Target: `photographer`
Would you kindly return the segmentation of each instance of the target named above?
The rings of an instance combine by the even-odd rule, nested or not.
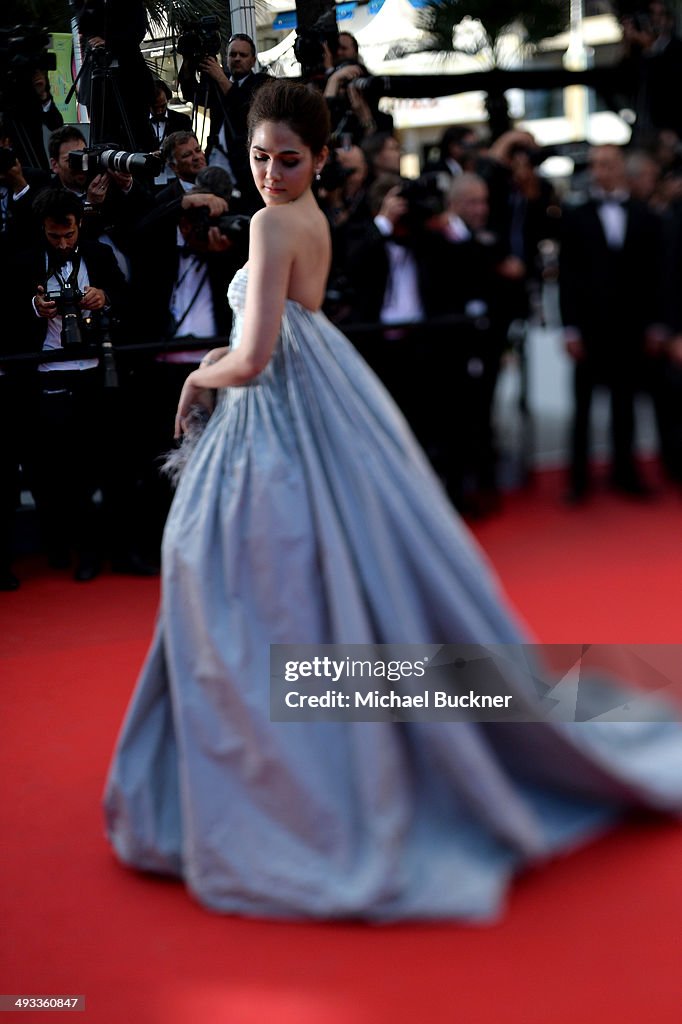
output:
[[[3,117],[7,132],[13,136],[17,157],[24,165],[48,170],[48,159],[44,145],[43,128],[54,131],[63,124],[63,117],[55,105],[51,94],[48,71],[43,69],[36,69],[31,73],[27,72],[14,84],[12,99]]]
[[[98,169],[95,159],[95,173],[77,166],[78,159],[71,155],[88,152],[85,139],[79,129],[71,126],[65,126],[50,135],[48,147],[53,175],[52,186],[72,192],[84,202],[84,214],[82,230],[83,237],[92,241],[107,238],[117,249],[126,254],[129,249],[130,235],[139,221],[153,207],[153,198],[143,184],[134,180],[130,173]]]
[[[47,170],[47,160],[43,136],[43,129],[53,130],[62,125],[63,119],[52,98],[48,70],[56,66],[54,54],[49,53],[50,37],[45,30],[33,25],[16,25],[11,29],[3,29],[4,38],[0,52],[0,108],[7,133],[12,136],[17,157],[24,165]]]
[[[92,142],[106,141],[137,151],[145,150],[149,132],[148,111],[154,99],[153,77],[139,48],[148,30],[147,16],[142,0],[72,0],[77,13],[79,31],[84,41],[85,69],[80,83],[79,94],[88,107],[93,133]]]
[[[132,340],[164,342],[189,335],[197,338],[229,335],[232,315],[225,297],[229,282],[248,256],[248,218],[228,216],[232,184],[230,176],[220,167],[202,169],[191,192],[158,209],[141,224],[136,239],[132,266],[129,335]],[[139,358],[131,367],[127,383],[131,393],[130,403],[140,427],[138,442],[138,469],[142,483],[144,513],[154,519],[145,525],[150,538],[150,557],[159,543],[171,496],[167,482],[158,476],[158,459],[173,446],[173,426],[178,397],[186,377],[199,363],[207,351],[187,348]]]
[[[213,43],[218,43],[215,53],[208,53],[205,48],[185,53],[179,79],[184,99],[199,104],[203,98],[210,112],[211,126],[207,149],[208,164],[224,167],[232,173],[241,196],[240,208],[246,213],[252,213],[262,205],[250,171],[247,147],[247,115],[254,93],[270,78],[267,74],[254,71],[257,58],[255,44],[247,34],[236,34],[229,39],[226,56],[227,74],[223,69],[215,54],[219,46],[219,36]],[[196,41],[198,47],[201,36]]]
[[[8,129],[3,120],[0,124],[0,254],[4,258],[9,258],[30,241],[32,229],[32,215],[31,204],[37,193],[49,184],[49,174],[39,169],[30,167],[25,169],[19,159]]]
[[[34,203],[35,215],[43,230],[43,243],[30,248],[10,269],[10,314],[15,351],[46,353],[72,346],[74,357],[62,362],[46,358],[33,378],[35,400],[28,441],[27,467],[50,562],[54,568],[68,568],[73,548],[78,558],[74,578],[80,581],[92,580],[99,572],[100,556],[96,512],[92,497],[100,482],[99,449],[102,376],[99,356],[77,340],[79,336],[96,344],[101,338],[101,316],[122,309],[127,287],[109,247],[81,240],[82,202],[67,190],[43,190]]]
[[[357,88],[356,83],[361,80],[366,79],[369,73],[361,63],[342,62],[333,69],[327,79],[324,90],[324,94],[330,110],[333,137],[339,145],[359,145],[366,138],[376,133],[393,133],[393,117],[379,110],[375,100],[370,100],[368,94]]]
[[[368,200],[373,218],[362,233],[348,240],[345,269],[352,290],[353,302],[351,321],[377,324],[377,330],[362,336],[355,333],[353,339],[394,396],[427,452],[433,449],[437,439],[434,434],[437,422],[429,391],[434,373],[438,373],[443,336],[434,334],[424,326],[424,320],[451,312],[452,278],[448,243],[434,227],[442,212],[442,196],[438,188],[429,182],[412,181],[384,173],[369,188]],[[393,324],[410,324],[392,328]]]
[[[679,99],[682,86],[682,41],[674,33],[674,14],[667,4],[653,0],[634,11],[626,14],[621,19],[625,52],[617,67],[623,96],[617,98],[616,105],[625,103],[634,109],[636,116],[632,138],[633,143],[640,147],[653,145],[658,131],[669,129],[682,136],[682,104]]]
[[[149,132],[148,143],[145,148],[152,152],[160,153],[164,140],[172,134],[178,131],[185,131],[192,132],[192,122],[189,115],[169,108],[169,103],[172,97],[171,88],[161,79],[154,79],[155,92],[154,101],[150,106],[149,117]]]

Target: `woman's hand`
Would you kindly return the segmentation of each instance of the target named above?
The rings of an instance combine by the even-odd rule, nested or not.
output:
[[[187,378],[181,392],[175,422],[174,438],[179,439],[186,431],[186,421],[193,406],[200,406],[208,411],[209,415],[213,412],[215,401],[215,390],[198,386],[194,381],[194,370]]]
[[[224,347],[219,347],[208,351],[201,361],[200,366],[208,366],[215,363],[226,355],[230,348],[226,346]]]

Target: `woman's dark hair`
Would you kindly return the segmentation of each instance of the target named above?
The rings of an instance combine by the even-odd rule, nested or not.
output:
[[[329,112],[326,101],[320,93],[304,85],[275,78],[271,83],[264,84],[255,94],[248,116],[248,139],[250,144],[255,129],[262,122],[284,123],[299,136],[305,145],[309,147],[313,154],[319,154],[328,141],[331,128]]]

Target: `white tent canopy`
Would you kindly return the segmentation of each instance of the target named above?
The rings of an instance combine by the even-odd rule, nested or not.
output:
[[[292,30],[278,43],[273,47],[258,54],[259,65],[264,69],[271,69],[273,74],[282,77],[294,77],[300,74],[300,65],[295,61],[293,48],[296,37],[296,30]]]
[[[383,60],[390,49],[399,44],[409,44],[423,38],[423,33],[416,27],[415,9],[408,0],[386,0],[379,11],[366,26],[357,32],[356,36],[364,62],[373,70]]]

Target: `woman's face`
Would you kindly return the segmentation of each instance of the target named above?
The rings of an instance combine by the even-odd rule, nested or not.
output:
[[[313,156],[311,150],[287,124],[268,121],[263,121],[255,128],[250,147],[250,164],[255,183],[266,205],[281,205],[298,199],[310,186],[314,175],[324,162],[324,154]]]

